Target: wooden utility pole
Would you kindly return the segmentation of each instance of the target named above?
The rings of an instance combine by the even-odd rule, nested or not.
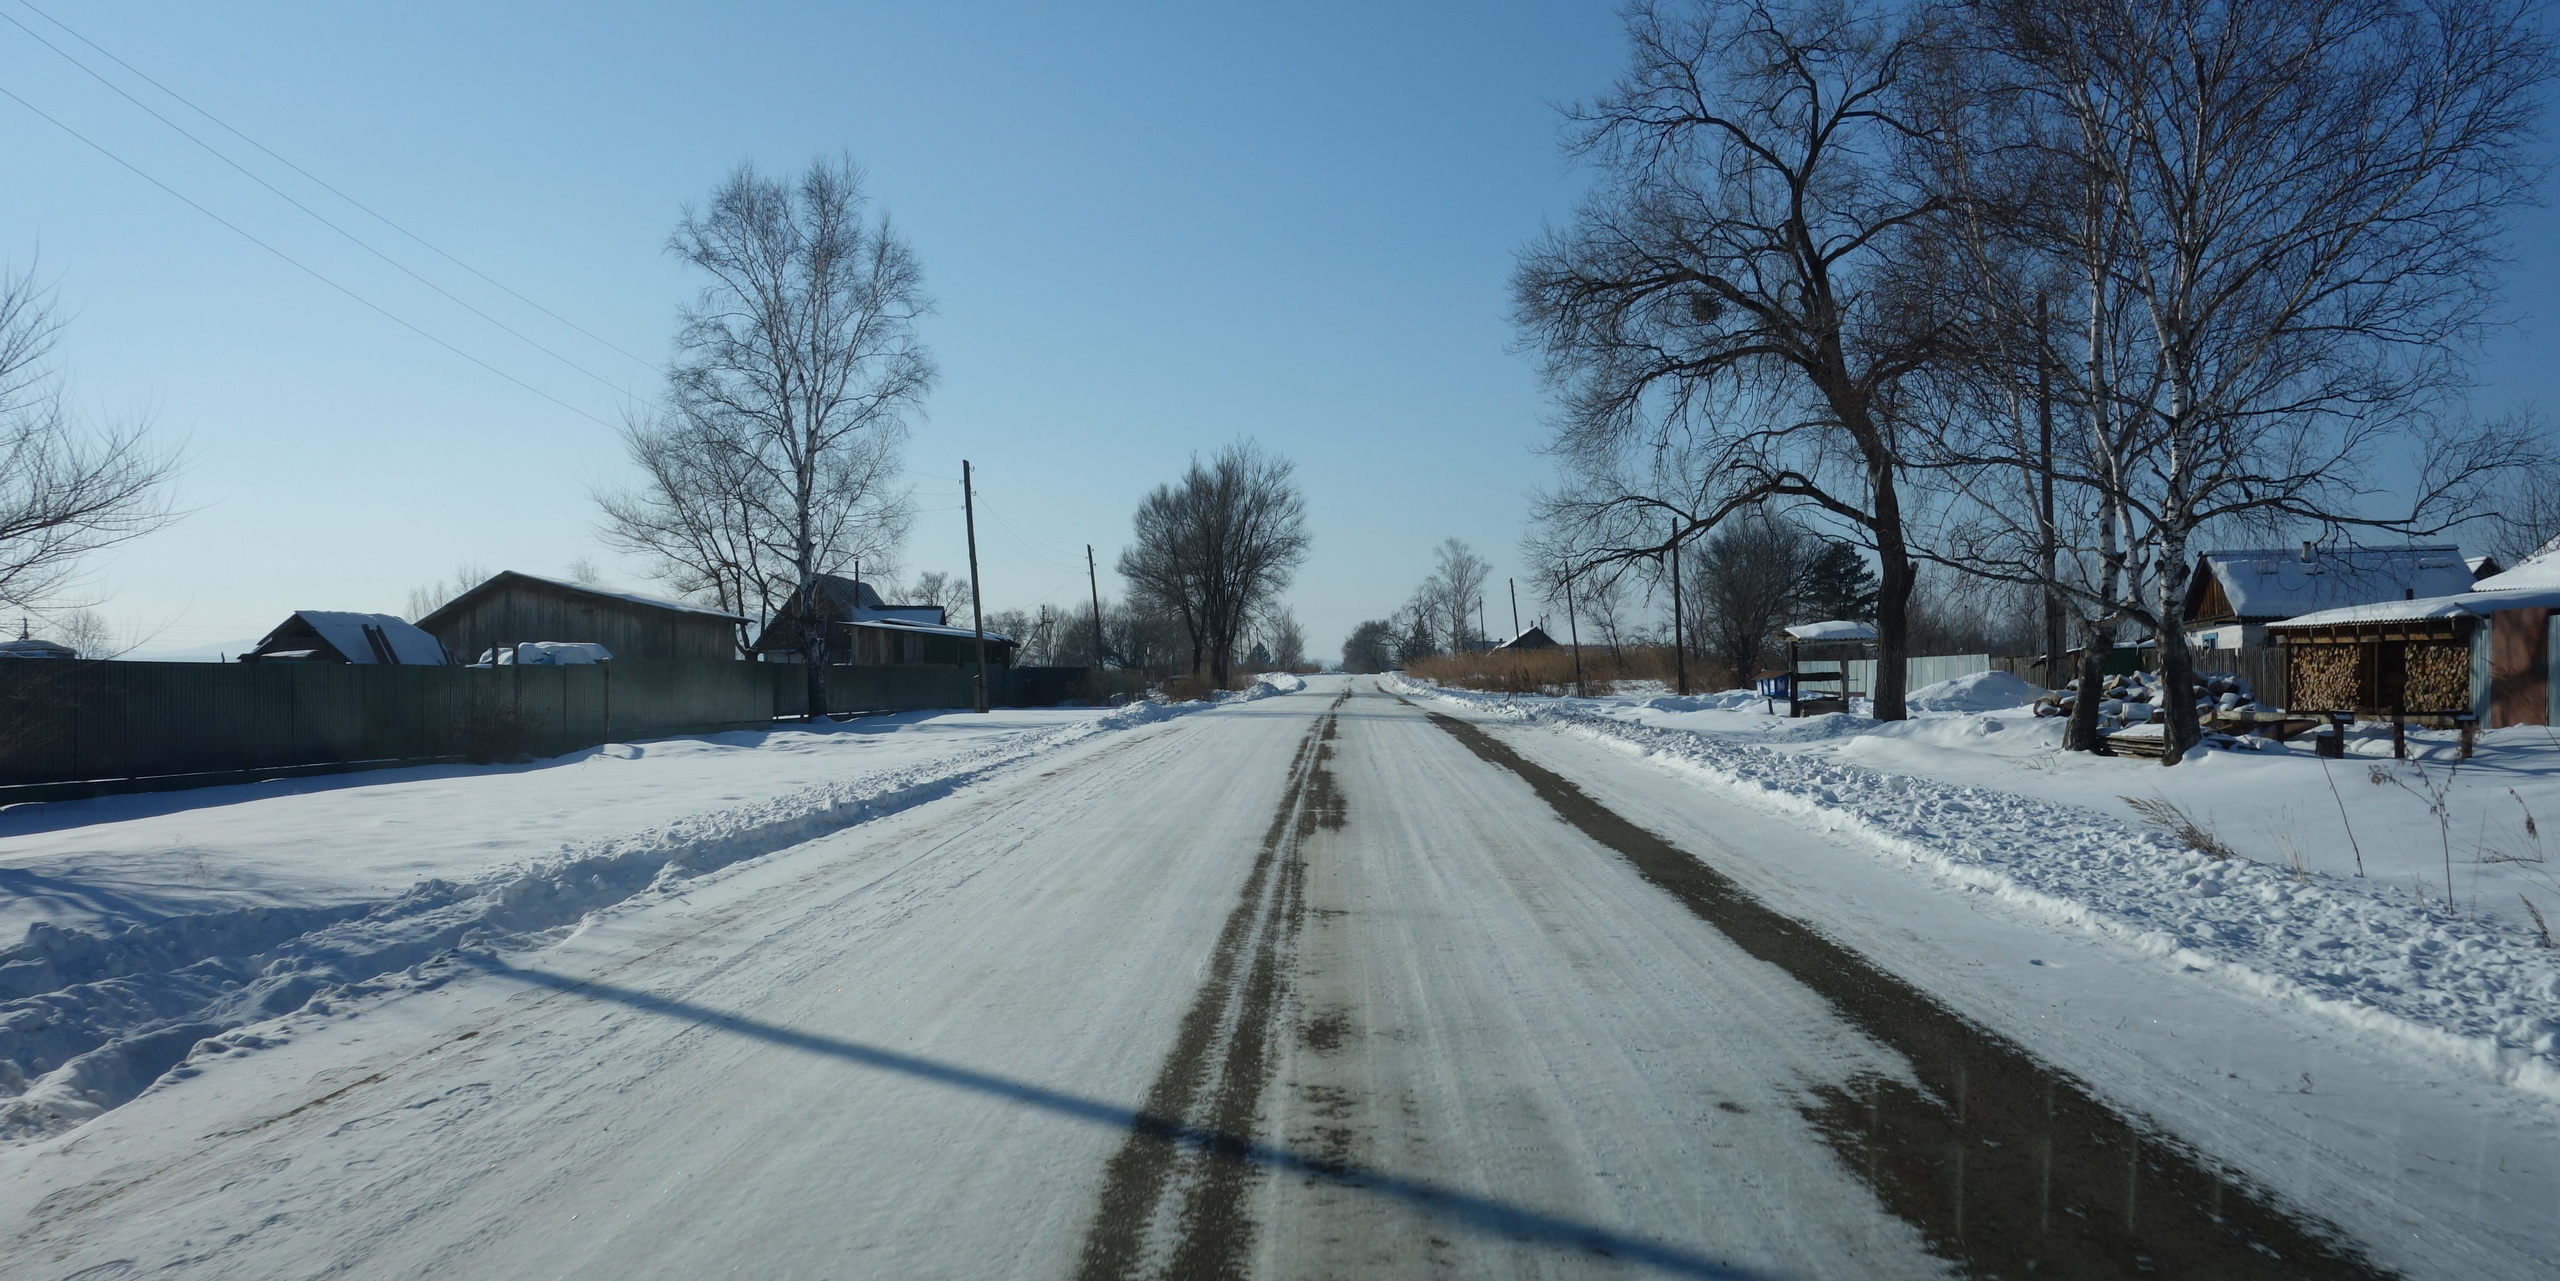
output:
[[[1513,636],[1515,640],[1521,635],[1516,588],[1516,578],[1507,578],[1506,581],[1509,589],[1512,619],[1514,626]]]
[[[982,714],[990,711],[990,696],[982,603],[982,592],[974,531],[974,509],[971,464],[963,459],[964,519],[966,525],[977,661],[975,711]]]
[[[1098,594],[1098,577],[1092,545],[1087,544],[1089,586],[1092,595],[1095,647],[1093,665],[1097,672],[1103,668],[1105,660],[1104,632]]]
[[[1578,637],[1578,621],[1576,617],[1572,588],[1572,576],[1568,573],[1564,578],[1564,585],[1567,598],[1569,630],[1571,638],[1574,663],[1576,693],[1578,697],[1588,697]]]
[[[1675,519],[1670,553],[1671,569],[1676,694],[1683,696],[1689,694],[1685,661],[1685,621],[1682,601],[1681,566],[1678,527]]]

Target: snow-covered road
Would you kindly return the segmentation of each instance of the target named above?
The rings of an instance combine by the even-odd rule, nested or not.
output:
[[[1927,916],[1854,902],[1874,886],[1844,871],[1848,910],[1755,861],[1833,843],[1605,750],[1530,728],[1484,729],[1337,677],[1304,690],[1075,740],[935,798],[592,912],[567,938],[513,951],[462,946],[421,967],[412,988],[228,1032],[133,1101],[47,1140],[0,1149],[0,1277],[565,1276],[1002,1277],[1459,1275],[1926,1276],[1956,1274],[2363,1276],[2379,1267],[2451,1275],[2528,1275],[2544,1231],[2483,1232],[2464,1250],[2392,1242],[2392,1224],[2347,1218],[2336,1169],[2287,1182],[2245,1126],[2147,1093],[2139,1056],[2091,1032],[2045,1040],[2028,996],[1921,994],[1934,966]]]

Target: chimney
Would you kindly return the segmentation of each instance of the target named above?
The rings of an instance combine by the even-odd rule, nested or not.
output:
[[[2305,540],[2301,545],[2300,560],[2305,563],[2312,563],[2315,558],[2314,551],[2315,543],[2311,540]]]

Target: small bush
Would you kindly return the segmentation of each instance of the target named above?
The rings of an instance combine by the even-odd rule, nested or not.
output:
[[[2121,798],[2145,821],[2161,828],[2174,838],[2217,861],[2230,860],[2236,853],[2220,839],[2210,824],[2194,817],[2164,797],[2138,798],[2127,796]]]

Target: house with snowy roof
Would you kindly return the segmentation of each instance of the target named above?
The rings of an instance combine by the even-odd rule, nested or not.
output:
[[[951,625],[941,605],[893,605],[885,602],[870,583],[838,575],[819,575],[812,587],[813,611],[827,632],[826,653],[828,663],[870,666],[975,664],[977,657],[975,629]],[[782,605],[751,647],[755,656],[766,661],[799,661],[803,653],[800,595],[796,590]],[[1017,645],[1013,638],[988,631],[985,635],[987,664],[1010,668]]]
[[[240,656],[240,663],[291,662],[398,665],[442,665],[448,662],[447,652],[434,637],[394,615],[340,611],[300,610],[265,635],[254,648]]]
[[[468,657],[504,651],[500,658],[511,660],[517,647],[542,642],[600,645],[610,655],[622,658],[717,660],[739,658],[742,629],[752,621],[740,615],[707,606],[505,570],[492,576],[419,619],[417,626],[435,637],[449,653]]]
[[[2324,547],[2306,541],[2298,551],[2257,549],[2210,551],[2200,554],[2185,595],[2186,637],[2191,648],[2233,651],[2268,644],[2267,625],[2307,614],[2386,601],[2404,601],[2469,591],[2475,582],[2472,570],[2458,547],[2451,545],[2383,547]]]

